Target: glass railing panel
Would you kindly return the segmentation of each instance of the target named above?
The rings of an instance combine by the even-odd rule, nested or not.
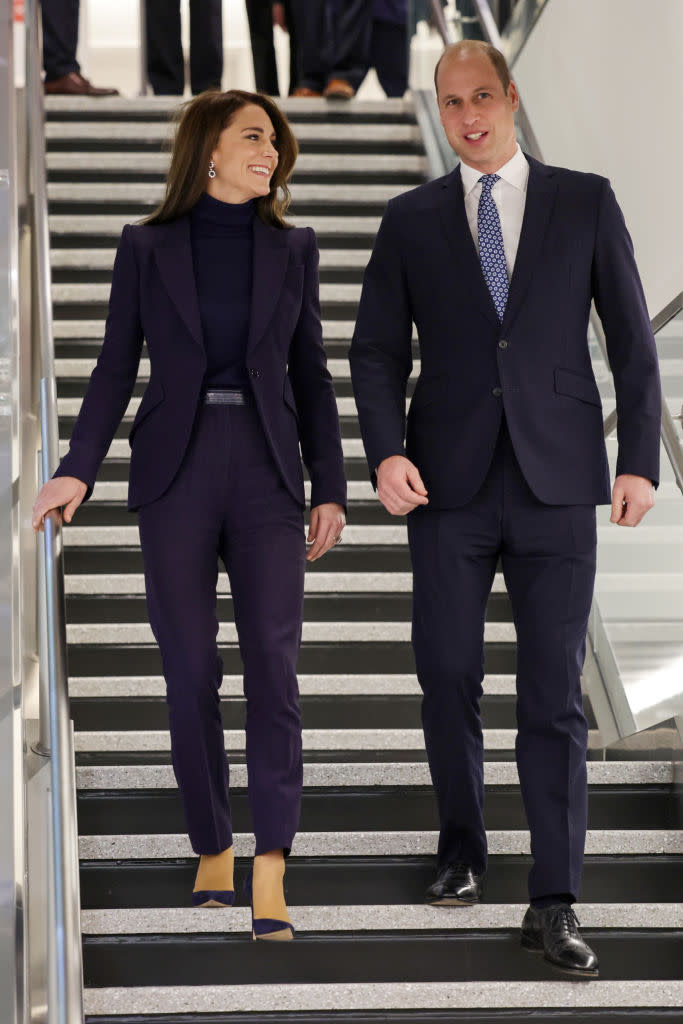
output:
[[[610,508],[602,505],[598,510],[598,569],[596,583],[596,605],[614,656],[627,711],[623,721],[631,720],[631,726],[622,730],[623,735],[683,714],[683,496],[677,485],[671,463],[662,444],[661,451],[661,479],[654,506],[635,530],[616,526],[609,522]],[[665,399],[673,412],[683,390],[683,347],[680,343],[683,321],[680,313],[656,334]],[[606,418],[615,406],[614,386],[593,328],[589,333],[590,350]],[[606,440],[612,480],[616,471],[617,439],[614,430]],[[676,421],[680,440],[680,421]]]

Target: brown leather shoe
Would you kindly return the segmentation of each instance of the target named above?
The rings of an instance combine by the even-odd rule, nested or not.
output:
[[[342,79],[331,79],[323,91],[323,97],[330,99],[339,99],[348,100],[354,97],[355,91],[351,85],[346,81]]]
[[[306,87],[298,87],[290,94],[291,98],[322,98],[322,93]]]
[[[98,97],[119,95],[119,91],[115,89],[98,88],[92,85],[90,81],[77,72],[73,72],[49,82],[44,82],[44,94],[49,95],[76,95]]]

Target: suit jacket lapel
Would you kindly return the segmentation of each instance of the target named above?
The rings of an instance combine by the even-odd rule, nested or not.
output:
[[[253,224],[253,276],[250,323],[247,352],[251,352],[263,335],[275,311],[282,289],[289,261],[289,247],[287,241],[287,230],[278,229],[265,224],[256,214]]]
[[[514,318],[530,284],[536,264],[541,257],[545,235],[551,218],[557,190],[557,185],[551,168],[527,156],[530,167],[524,215],[518,249],[508,294],[508,299],[503,322],[503,329],[507,328]]]
[[[171,300],[196,343],[204,348],[203,338],[192,256],[190,233],[190,218],[186,215],[166,224],[163,238],[155,248],[156,262],[165,287]]]
[[[479,259],[470,229],[465,207],[461,173],[459,164],[455,169],[443,182],[439,214],[442,226],[456,259],[457,273],[488,318],[498,324],[498,316],[482,272]]]

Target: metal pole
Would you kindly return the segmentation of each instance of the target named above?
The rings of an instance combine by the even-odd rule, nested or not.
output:
[[[140,77],[139,84],[139,95],[143,96],[147,95],[148,74],[147,67],[147,34],[146,11],[146,0],[140,0],[139,5],[139,73]]]
[[[46,597],[44,583],[46,571],[45,566],[45,552],[44,543],[39,543],[37,553],[37,592],[38,656],[39,678],[39,738],[32,748],[36,753],[42,756],[50,756],[50,750],[49,699],[48,646]],[[41,449],[38,454],[38,487],[42,487],[44,480]]]

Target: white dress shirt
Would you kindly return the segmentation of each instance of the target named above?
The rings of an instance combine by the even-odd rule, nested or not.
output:
[[[495,172],[501,178],[493,187],[491,193],[498,211],[507,266],[508,280],[511,278],[518,248],[524,214],[529,173],[529,165],[519,145],[513,157]],[[479,254],[478,229],[478,208],[482,187],[480,183],[481,171],[461,162],[461,173],[467,218],[476,249]]]

